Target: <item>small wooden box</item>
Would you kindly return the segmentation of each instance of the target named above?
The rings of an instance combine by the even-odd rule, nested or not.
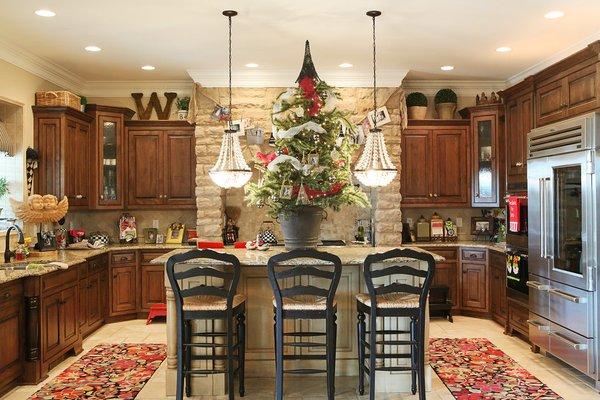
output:
[[[41,106],[65,106],[73,108],[77,110],[81,110],[81,101],[80,97],[68,91],[46,91],[44,92],[36,92],[35,96],[36,100],[36,105]]]

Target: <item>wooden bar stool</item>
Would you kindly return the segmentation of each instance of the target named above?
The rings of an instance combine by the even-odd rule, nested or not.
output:
[[[176,400],[182,400],[183,394],[184,380],[187,398],[191,395],[191,375],[227,374],[228,393],[229,399],[234,399],[234,374],[238,373],[240,396],[244,396],[245,313],[245,296],[236,292],[240,274],[240,262],[235,256],[216,252],[212,250],[193,250],[170,257],[166,265],[167,275],[174,294],[177,310],[177,375]],[[193,332],[192,323],[197,320],[211,321],[212,329],[206,332]],[[204,360],[212,365],[212,368],[202,369],[192,369],[193,360]],[[224,320],[225,330],[215,331],[214,320]],[[219,360],[226,360],[225,368],[216,368],[214,363]],[[207,354],[193,354],[193,348],[206,350]],[[236,341],[234,344],[234,316],[236,320]],[[226,338],[224,343],[217,342],[215,338]],[[234,369],[234,355],[237,360],[237,368]],[[216,350],[223,350],[226,354],[218,354]],[[193,338],[204,339],[200,341]]]
[[[336,320],[337,306],[335,300],[335,295],[341,275],[341,261],[336,255],[311,249],[298,249],[272,256],[268,262],[268,276],[274,293],[275,337],[276,385],[276,400],[283,400],[283,373],[304,374],[327,373],[327,398],[333,400],[335,392],[335,361],[337,325]],[[284,323],[286,319],[299,320],[297,319],[325,320],[325,332],[284,332]],[[326,360],[326,369],[296,369],[284,370],[284,360]],[[302,351],[311,348],[325,348],[325,354],[306,354]],[[301,348],[301,354],[284,354],[284,347]],[[325,336],[325,342],[315,340],[315,338]],[[284,342],[284,338],[291,338],[289,342]],[[302,341],[306,338],[313,341]]]
[[[370,392],[369,396],[370,400],[375,400],[375,371],[411,371],[412,385],[412,394],[417,392],[417,375],[419,399],[426,400],[425,387],[425,360],[424,356],[425,340],[425,320],[426,302],[435,270],[435,262],[432,255],[410,249],[394,249],[384,253],[370,254],[364,261],[364,278],[368,294],[357,294],[358,326],[359,394],[364,395],[364,374],[369,373]],[[386,329],[384,323],[377,329],[377,319],[387,317],[410,317],[410,330]],[[422,270],[409,266],[406,261],[395,263],[396,258],[403,258],[415,262],[427,262],[428,270]],[[410,346],[410,353],[397,353],[383,352],[384,346]],[[410,366],[398,366],[386,365],[386,359],[411,359]],[[369,330],[366,331],[365,314],[369,314]],[[383,268],[372,270],[373,265],[383,264]],[[397,340],[399,336],[409,335],[408,340]],[[375,365],[378,359],[385,360],[382,366]],[[377,283],[372,282],[375,277],[383,284],[376,287]],[[365,364],[365,359],[369,359],[368,368]],[[395,339],[385,339],[394,334]],[[384,266],[389,263],[396,264],[391,266]]]

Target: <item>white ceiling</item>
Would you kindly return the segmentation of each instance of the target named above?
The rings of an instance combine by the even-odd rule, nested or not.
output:
[[[369,77],[371,65],[371,22],[364,14],[367,9],[379,9],[384,13],[378,20],[378,66],[386,76],[402,75],[408,70],[410,79],[506,80],[564,50],[600,38],[600,0],[594,0],[345,0],[251,0],[179,0],[175,1],[157,0],[0,0],[0,39],[62,67],[86,81],[189,80],[188,70],[192,70],[198,81],[224,78],[227,59],[227,24],[220,11],[229,8],[237,9],[240,15],[234,18],[234,85],[253,77],[283,76],[293,80],[301,64],[304,40],[310,40],[315,64],[324,79],[331,75],[353,79]],[[554,8],[564,11],[566,17],[548,21],[543,15]],[[49,8],[58,14],[52,18],[40,18],[33,13],[38,8]],[[91,43],[104,49],[98,53],[88,53],[82,49]],[[494,50],[500,46],[511,46],[513,51],[502,55]],[[455,71],[442,73],[438,67],[448,64],[455,65]],[[354,63],[354,69],[342,70],[338,65],[343,62]],[[142,71],[139,67],[146,64],[156,65],[156,71]],[[243,65],[250,62],[261,64],[258,69],[250,70]]]

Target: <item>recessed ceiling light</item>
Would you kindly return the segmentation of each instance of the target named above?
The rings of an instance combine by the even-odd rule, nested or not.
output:
[[[244,65],[247,67],[250,68],[256,68],[260,66],[256,63],[248,63]]]
[[[98,52],[102,50],[100,47],[93,45],[89,45],[91,46],[86,46],[84,49],[89,52]]]
[[[57,14],[56,13],[50,10],[42,9],[40,9],[35,11],[35,14],[42,17],[53,17]]]
[[[544,17],[547,19],[555,19],[563,17],[565,15],[564,12],[563,12],[559,10],[554,10],[545,14]]]
[[[349,68],[353,67],[353,64],[349,63],[343,63],[339,64],[339,67],[342,68]]]
[[[145,65],[140,68],[143,70],[150,71],[155,70],[155,67],[151,65]]]
[[[512,51],[512,48],[507,46],[501,46],[496,49],[496,52],[503,53],[509,52]]]
[[[446,66],[441,66],[440,69],[444,71],[450,71],[454,69],[454,66],[450,65],[444,65]]]

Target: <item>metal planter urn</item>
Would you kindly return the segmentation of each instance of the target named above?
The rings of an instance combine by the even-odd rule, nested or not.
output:
[[[322,208],[316,206],[304,205],[299,207],[295,212],[278,215],[278,220],[281,226],[284,238],[285,248],[288,250],[303,248],[316,248],[319,242],[320,230],[322,220],[325,219],[326,213]]]

